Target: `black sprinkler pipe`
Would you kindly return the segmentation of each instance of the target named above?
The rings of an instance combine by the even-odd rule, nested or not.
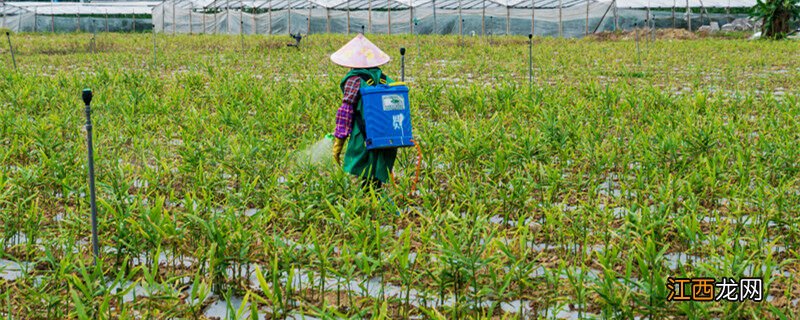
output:
[[[95,265],[99,256],[99,250],[97,228],[96,196],[95,189],[95,179],[94,170],[93,151],[92,132],[91,109],[90,105],[93,97],[91,89],[83,89],[82,96],[85,105],[86,123],[85,127],[87,132],[88,162],[89,181],[90,193],[91,220],[92,234],[92,243],[94,258]]]

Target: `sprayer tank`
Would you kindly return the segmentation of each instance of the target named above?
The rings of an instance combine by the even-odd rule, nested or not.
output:
[[[368,150],[387,148],[396,148],[413,146],[413,141],[410,108],[408,96],[408,87],[403,85],[390,86],[386,85],[376,85],[378,86],[361,87],[360,92],[363,106],[366,134],[366,146]]]

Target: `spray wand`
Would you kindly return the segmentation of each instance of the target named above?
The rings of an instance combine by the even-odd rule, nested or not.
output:
[[[417,151],[417,163],[415,169],[415,176],[412,182],[411,186],[411,190],[408,197],[413,197],[418,183],[421,169],[422,157],[422,152],[419,143],[417,143],[416,139],[412,138],[411,141],[415,147]],[[405,53],[406,51],[404,47],[400,48],[401,60],[401,82],[405,84]],[[392,184],[395,185],[395,181],[392,173],[391,178]]]
[[[416,140],[412,138],[414,145],[417,150],[417,163],[415,173],[415,177],[411,186],[410,196],[413,196],[416,190],[416,186],[419,181],[420,171],[421,171],[422,153],[420,145],[416,141]],[[401,58],[401,81],[405,83],[405,48],[400,48]]]

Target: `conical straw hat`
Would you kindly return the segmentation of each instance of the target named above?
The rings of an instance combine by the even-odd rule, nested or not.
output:
[[[358,35],[337,51],[331,55],[331,60],[336,64],[344,67],[353,68],[370,68],[379,66],[387,63],[391,60],[389,56],[362,35]]]

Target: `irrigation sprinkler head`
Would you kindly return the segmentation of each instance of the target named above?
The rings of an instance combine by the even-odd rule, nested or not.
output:
[[[534,35],[530,34],[528,36],[529,40],[532,40],[532,36]]]
[[[93,96],[91,89],[87,88],[82,91],[82,98],[84,102],[87,107],[91,103]]]
[[[405,58],[404,56],[406,51],[404,47],[402,47],[400,48],[401,60],[401,82],[405,82]]]

